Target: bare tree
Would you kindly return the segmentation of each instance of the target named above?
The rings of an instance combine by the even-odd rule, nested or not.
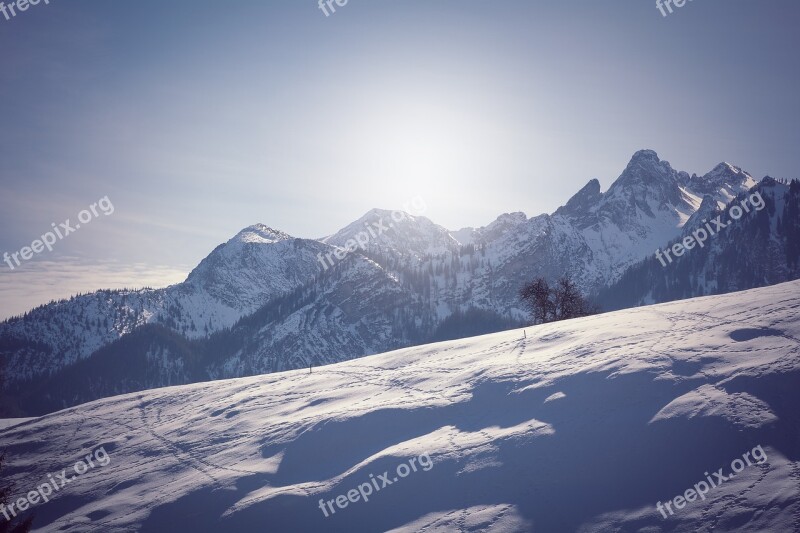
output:
[[[549,322],[552,315],[553,307],[550,299],[551,295],[551,291],[547,282],[544,278],[538,278],[523,287],[520,291],[520,297],[528,309],[534,324],[539,324]]]
[[[554,288],[550,288],[546,280],[540,277],[535,279],[520,290],[520,297],[530,313],[534,324],[538,324],[563,320],[595,314],[597,311],[580,292],[572,280],[567,275],[558,280]]]
[[[589,305],[576,286],[569,277],[565,276],[558,280],[553,296],[556,320],[564,320],[588,315],[594,312]]]

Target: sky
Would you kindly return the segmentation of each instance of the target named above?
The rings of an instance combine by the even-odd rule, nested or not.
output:
[[[427,217],[450,229],[486,225],[502,213],[522,211],[531,216],[553,211],[594,177],[607,189],[637,149],[652,148],[677,169],[702,174],[726,160],[760,177],[800,178],[800,31],[800,4],[794,0],[694,0],[664,16],[651,0],[472,1],[468,0],[351,0],[325,15],[315,0],[156,1],[45,0],[0,22],[0,253],[13,253],[85,210],[87,223],[13,269],[0,262],[0,319],[54,299],[101,288],[160,286],[181,281],[202,258],[246,226],[260,222],[298,237],[319,238],[337,231],[373,208],[397,209],[417,197],[424,199]],[[114,212],[91,210],[103,198]]]

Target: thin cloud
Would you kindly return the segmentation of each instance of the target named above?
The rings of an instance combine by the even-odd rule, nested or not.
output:
[[[45,304],[54,299],[68,298],[76,294],[92,292],[99,289],[114,289],[151,287],[156,288],[168,286],[185,280],[190,268],[185,266],[148,265],[144,263],[122,264],[115,262],[90,263],[78,258],[67,257],[56,261],[38,261],[27,264],[13,271],[7,268],[0,270],[0,319],[5,319],[25,312],[39,305]]]

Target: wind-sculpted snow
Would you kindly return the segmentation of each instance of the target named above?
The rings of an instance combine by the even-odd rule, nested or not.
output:
[[[0,433],[0,448],[8,451],[9,476],[22,494],[102,445],[112,460],[109,465],[76,478],[48,502],[34,506],[37,531],[87,532],[240,531],[298,532],[315,531],[543,531],[798,531],[800,511],[800,281],[767,288],[648,307],[386,353],[314,369],[162,389],[105,399],[9,427]],[[751,466],[666,519],[656,509],[657,502],[666,502],[758,445],[769,460]],[[364,500],[324,515],[319,505],[387,473],[391,483]],[[425,453],[434,465],[393,482],[395,467]]]

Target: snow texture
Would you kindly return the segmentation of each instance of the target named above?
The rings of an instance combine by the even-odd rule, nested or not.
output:
[[[318,368],[154,390],[100,400],[9,427],[0,433],[0,449],[8,450],[8,475],[23,494],[102,445],[112,461],[75,479],[47,503],[34,506],[36,531],[82,532],[247,531],[291,532],[598,531],[799,531],[800,508],[800,281],[766,288],[623,311],[530,328],[458,340],[400,350]],[[760,444],[769,460],[752,466],[665,520],[656,509],[656,502],[667,502]],[[326,518],[318,506],[388,471],[390,478],[398,465],[427,453],[433,468],[416,471]]]

